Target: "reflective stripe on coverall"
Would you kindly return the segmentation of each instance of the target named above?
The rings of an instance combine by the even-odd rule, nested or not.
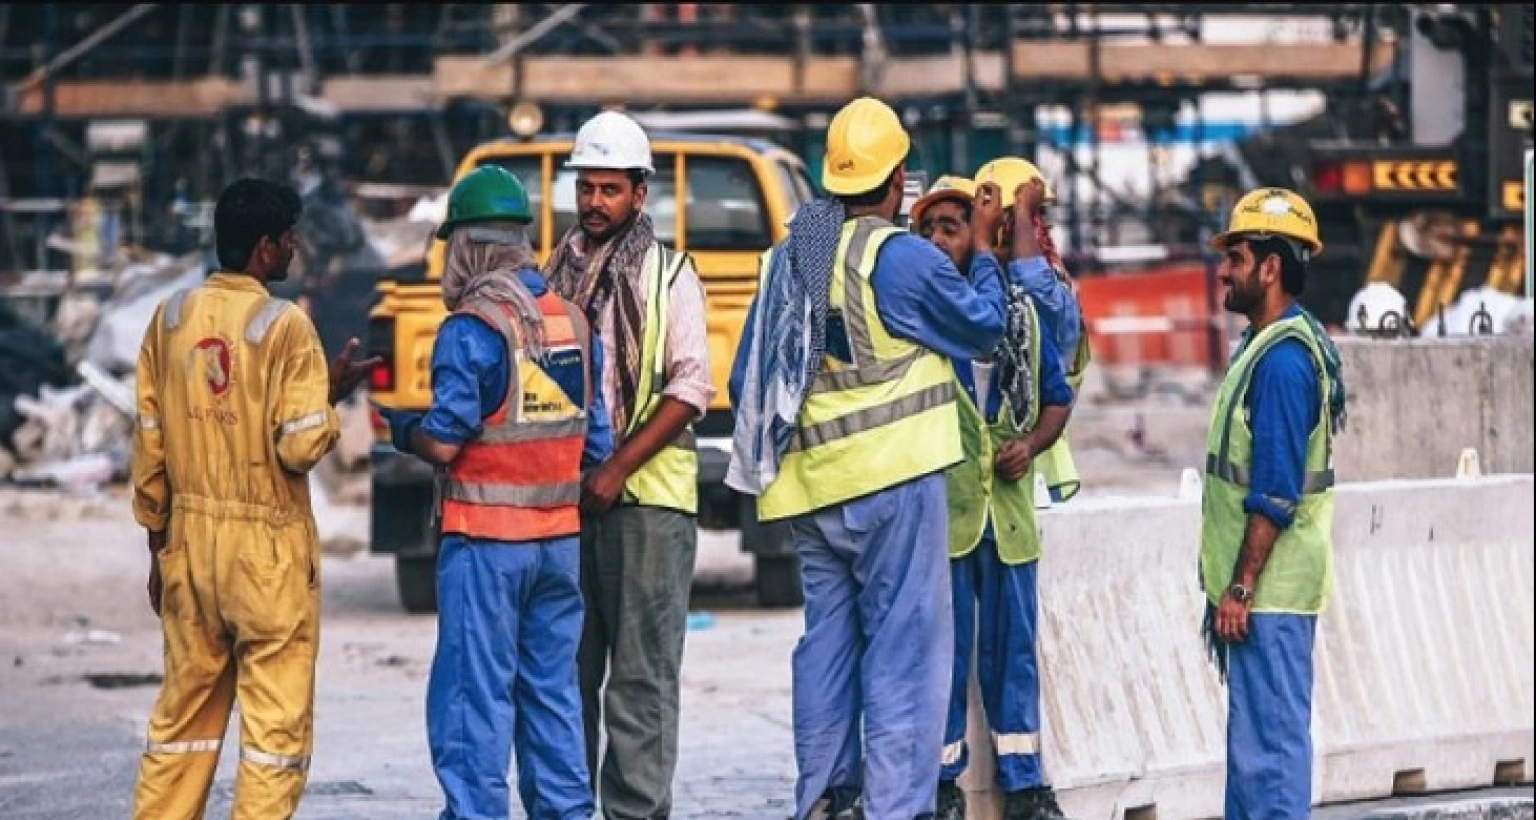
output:
[[[319,625],[319,556],[307,474],[335,443],[340,425],[329,403],[328,365],[311,321],[289,303],[269,297],[260,282],[245,275],[219,272],[198,288],[173,295],[157,312],[146,333],[138,361],[136,382],[138,421],[131,454],[135,520],[149,530],[168,530],[167,544],[159,555],[166,670],[160,694],[151,714],[135,798],[135,819],[176,820],[201,817],[234,700],[241,705],[241,746],[232,817],[236,820],[269,820],[292,817],[304,788],[312,746],[314,677]]]
[[[950,569],[954,606],[955,639],[953,672],[940,780],[953,783],[966,770],[970,758],[966,736],[968,692],[973,642],[980,648],[975,656],[984,709],[996,752],[996,782],[1005,793],[1043,785],[1040,761],[1040,686],[1037,651],[1038,596],[1037,591],[1038,560],[1011,565],[1000,560],[994,538],[986,537],[971,553],[951,561]]]

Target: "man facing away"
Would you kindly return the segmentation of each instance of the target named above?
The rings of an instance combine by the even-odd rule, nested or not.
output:
[[[515,749],[521,802],[529,820],[584,820],[592,816],[593,802],[584,752],[575,658],[584,620],[579,575],[579,503],[581,469],[607,457],[612,446],[606,411],[595,385],[602,357],[579,310],[547,289],[526,231],[532,217],[525,189],[517,178],[500,166],[484,165],[462,178],[450,193],[447,218],[436,235],[447,242],[441,294],[450,314],[438,331],[432,355],[432,404],[426,415],[380,410],[390,421],[394,446],[441,468],[438,639],[427,691],[427,725],[433,765],[447,802],[440,820],[473,820],[509,817],[508,766]]]
[[[232,706],[241,704],[241,741],[233,810],[235,820],[271,820],[294,815],[304,788],[311,754],[315,671],[319,635],[320,555],[307,475],[335,444],[340,428],[333,405],[358,385],[378,360],[350,361],[359,342],[353,338],[329,369],[315,329],[301,309],[268,295],[267,285],[287,278],[301,203],[290,187],[244,178],[222,191],[213,214],[220,269],[198,287],[176,293],[157,309],[145,334],[136,368],[137,418],[131,457],[134,517],[147,533],[151,555],[148,596],[164,633],[166,675],[151,715],[135,794],[134,817],[143,820],[202,818]]]
[[[1035,306],[1043,327],[1052,338],[1070,388],[1076,393],[1080,388],[1091,357],[1088,335],[1082,317],[1080,304],[1067,269],[1052,240],[1044,206],[1055,202],[1055,194],[1036,166],[1027,160],[1010,156],[992,160],[978,169],[974,183],[994,182],[1000,187],[1004,210],[1010,213],[1016,210],[1014,195],[1024,183],[1039,179],[1045,187],[1043,196],[1031,211],[1004,218],[1007,224],[1020,223],[1016,234],[1031,233],[1038,252],[1035,256],[1015,258],[1007,263],[1011,282],[1023,287]],[[1052,446],[1034,460],[1037,471],[1044,476],[1052,501],[1058,503],[1070,500],[1081,489],[1081,479],[1071,452],[1067,434],[1063,432]]]
[[[1338,354],[1322,327],[1294,301],[1304,289],[1308,261],[1322,251],[1313,210],[1301,197],[1286,189],[1264,188],[1247,193],[1232,209],[1228,229],[1211,240],[1221,257],[1217,273],[1226,310],[1246,316],[1249,322],[1216,397],[1208,441],[1200,546],[1201,583],[1206,597],[1205,633],[1229,692],[1225,816],[1230,820],[1304,818],[1310,815],[1312,758],[1310,727],[1316,621],[1332,591],[1333,437],[1344,422],[1345,397]]]
[[[585,477],[582,489],[581,580],[587,616],[578,660],[589,767],[598,788],[603,815],[610,820],[656,820],[670,815],[678,739],[681,665],[697,542],[697,457],[691,423],[705,413],[714,394],[708,363],[703,287],[689,260],[657,241],[644,205],[653,168],[649,140],[638,124],[620,112],[606,111],[589,120],[578,132],[567,167],[576,170],[577,224],[560,239],[545,267],[551,288],[580,307],[596,329],[603,345],[602,393],[611,414],[616,451]],[[600,765],[597,757],[605,728],[607,746]]]
[[[1005,820],[1059,820],[1062,816],[1040,764],[1040,696],[1037,570],[1042,547],[1035,517],[1036,457],[1052,446],[1066,424],[1073,399],[1054,345],[1021,281],[1011,281],[1008,329],[996,352],[972,360],[954,360],[955,377],[963,388],[959,404],[965,460],[947,471],[955,654],[944,749],[939,779],[938,820],[966,820],[966,798],[956,782],[970,762],[965,740],[972,648],[977,647],[977,668],[985,715],[996,752],[996,783],[1005,796]],[[1000,201],[997,185],[960,180],[923,196],[913,207],[914,225],[959,266],[968,265],[972,246],[969,223],[974,201]],[[1044,183],[1036,178],[1017,187],[1000,251],[1017,262],[1040,256],[1032,218],[1045,195]]]
[[[991,246],[999,211],[984,214],[969,280],[932,244],[892,225],[902,201],[910,139],[889,105],[861,97],[838,111],[829,128],[822,185],[836,198],[803,204],[789,225],[790,237],[764,255],[760,283],[733,366],[731,388],[737,426],[727,484],[756,497],[761,520],[788,520],[802,565],[806,629],[793,655],[793,716],[797,766],[796,819],[839,816],[862,795],[864,815],[871,820],[905,820],[932,815],[936,785],[931,768],[941,753],[954,634],[945,543],[946,504],[943,471],[962,459],[955,384],[948,357],[971,359],[993,350],[1004,329],[1004,286]]]

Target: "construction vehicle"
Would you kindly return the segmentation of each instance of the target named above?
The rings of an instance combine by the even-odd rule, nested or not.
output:
[[[724,486],[733,424],[726,384],[746,315],[756,289],[760,254],[784,237],[791,213],[815,194],[804,164],[796,155],[770,142],[738,137],[657,132],[651,135],[656,174],[650,179],[647,206],[659,240],[691,256],[705,286],[710,364],[717,395],[706,416],[695,425],[699,446],[699,525],[706,529],[742,529],[742,548],[755,554],[758,599],[766,606],[794,605],[800,602],[799,567],[783,527],[759,527],[751,500]],[[380,420],[374,420],[377,439],[371,454],[373,488],[370,551],[395,555],[399,595],[408,612],[435,610],[436,534],[432,468],[420,459],[395,453]],[[384,406],[421,410],[430,405],[430,357],[437,328],[445,316],[438,284],[442,271],[444,243],[434,240],[422,276],[413,280],[396,278],[380,281],[369,321],[369,351],[385,361],[371,376],[370,399]],[[561,167],[572,148],[573,134],[561,133],[524,140],[505,139],[478,145],[462,158],[453,179],[491,162],[516,173],[528,190],[535,219],[528,230],[541,262],[575,220],[574,171]]]
[[[1440,5],[1408,10],[1396,22],[1406,43],[1406,72],[1401,65],[1368,98],[1364,116],[1348,139],[1309,139],[1305,145],[1307,184],[1301,187],[1316,211],[1325,251],[1315,262],[1303,302],[1326,323],[1379,337],[1382,327],[1357,327],[1361,317],[1346,315],[1352,296],[1371,283],[1389,284],[1405,297],[1408,317],[1372,317],[1394,323],[1400,334],[1456,335],[1480,332],[1476,327],[1444,327],[1444,314],[1465,292],[1484,287],[1513,295],[1522,294],[1530,273],[1523,254],[1522,224],[1528,192],[1524,179],[1524,159],[1532,145],[1532,5]],[[1287,179],[1265,179],[1272,184],[1287,184]]]

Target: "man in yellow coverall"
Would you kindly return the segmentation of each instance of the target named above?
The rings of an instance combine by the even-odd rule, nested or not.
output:
[[[241,705],[240,761],[232,810],[235,820],[277,820],[293,816],[305,785],[311,748],[320,595],[318,538],[310,501],[308,473],[333,447],[340,429],[333,405],[358,385],[378,360],[351,362],[355,338],[328,369],[315,328],[301,309],[268,295],[267,285],[287,277],[302,203],[292,188],[247,178],[223,190],[214,214],[219,270],[198,287],[174,293],[154,314],[141,346],[136,379],[138,421],[132,451],[133,513],[149,535],[149,603],[163,621],[165,680],[150,717],[135,797],[135,820],[182,820],[202,817],[234,700]]]

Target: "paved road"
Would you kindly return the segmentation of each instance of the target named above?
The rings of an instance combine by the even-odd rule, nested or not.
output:
[[[0,491],[0,818],[7,820],[108,820],[128,816],[144,721],[157,687],[161,648],[157,623],[144,604],[142,587],[147,558],[120,499],[88,503],[47,501]],[[422,704],[435,631],[433,618],[405,616],[398,608],[389,561],[362,555],[326,558],[315,759],[299,820],[382,820],[435,817],[442,806],[426,750]],[[695,610],[710,612],[714,622],[689,634],[685,666],[682,746],[676,788],[676,820],[782,820],[790,811],[793,786],[789,656],[800,629],[799,611],[760,612],[744,590],[751,567],[729,538],[707,535],[702,541]],[[1320,809],[1316,817],[1532,817],[1528,788]],[[236,737],[231,735],[213,792],[211,817],[227,817]]]

